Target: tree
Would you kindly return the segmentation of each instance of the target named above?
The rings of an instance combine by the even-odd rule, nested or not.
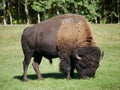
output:
[[[29,24],[30,23],[34,23],[38,22],[38,23],[42,20],[44,20],[57,15],[68,13],[80,14],[86,16],[89,21],[95,23],[120,23],[120,0],[1,0],[0,3],[0,23],[2,23],[5,25],[11,23],[9,24],[25,23]]]
[[[51,4],[52,4],[51,0],[47,1],[49,0],[40,1],[42,0],[38,1],[38,0],[37,1],[33,1],[33,4],[31,6],[33,10],[37,12],[38,24],[40,21],[41,16],[40,13],[47,16],[46,13],[46,11],[50,9],[51,8]],[[44,18],[45,20],[45,17]]]
[[[32,9],[36,11],[37,13],[37,17],[38,21],[37,21],[39,24],[40,20],[40,14],[38,14],[44,10],[42,10],[40,9],[42,5],[41,4],[42,0],[40,3],[36,1],[34,1],[32,5],[31,4]]]
[[[27,6],[28,4],[28,0],[25,0],[24,5],[25,7],[25,11],[27,20],[27,24],[30,24],[29,15],[29,11]]]
[[[28,1],[30,0],[23,0],[21,1],[24,6],[24,10],[26,15],[26,23],[29,24],[30,24],[29,14],[28,5]]]
[[[7,25],[6,18],[6,9],[5,11],[6,7],[5,0],[1,0],[3,1],[3,19],[4,25]]]
[[[117,0],[117,8],[118,20],[118,24],[120,24],[120,0]]]
[[[98,18],[100,23],[118,23],[119,21],[119,13],[118,15],[119,11],[119,0],[99,0],[98,5],[98,14],[99,14]]]
[[[66,0],[69,4],[68,3],[68,8],[69,10],[68,11],[70,12],[79,14],[84,15],[88,18],[88,20],[92,22],[96,22],[97,23],[96,19],[98,15],[96,11],[97,11],[98,7],[97,6],[97,0],[69,0],[71,1],[67,0]]]
[[[18,23],[20,23],[20,0],[17,0],[18,10]]]
[[[11,24],[12,24],[12,20],[11,7],[11,0],[8,0],[7,2],[8,6],[8,10],[7,10],[9,15],[10,23]]]

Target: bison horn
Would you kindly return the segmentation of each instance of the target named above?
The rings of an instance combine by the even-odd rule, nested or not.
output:
[[[81,60],[81,57],[77,54],[76,53],[76,58],[79,60]]]

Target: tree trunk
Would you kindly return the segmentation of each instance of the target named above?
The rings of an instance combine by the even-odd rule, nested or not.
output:
[[[8,1],[8,12],[10,20],[10,24],[12,24],[12,17],[10,9],[10,3]]]
[[[20,25],[20,1],[18,0],[18,22]]]
[[[27,24],[30,24],[29,15],[29,13],[27,5],[27,0],[25,0],[24,7],[25,5],[25,10],[27,22]]]
[[[117,1],[117,5],[118,17],[118,24],[120,24],[120,1],[118,0]]]
[[[9,9],[9,13],[10,23],[12,26],[12,16],[10,11]]]
[[[95,19],[95,23],[97,24],[98,23],[97,16]]]
[[[37,16],[38,20],[38,23],[40,23],[40,14],[38,12]]]
[[[4,13],[3,17],[4,15],[3,19],[4,25],[7,25],[6,20],[6,9],[5,11],[6,5],[4,0],[3,1],[3,15]]]

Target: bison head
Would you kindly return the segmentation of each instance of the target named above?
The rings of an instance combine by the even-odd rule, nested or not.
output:
[[[84,47],[78,48],[73,51],[73,57],[74,55],[73,59],[75,63],[75,67],[80,77],[81,78],[85,78],[94,77],[95,75],[95,73],[99,65],[99,63],[103,56],[103,52],[101,52],[101,51],[98,47],[94,46],[87,46],[89,47]]]

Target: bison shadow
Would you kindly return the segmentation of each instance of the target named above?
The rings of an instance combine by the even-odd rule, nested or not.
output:
[[[42,74],[42,75],[44,79],[48,78],[59,79],[65,79],[66,77],[64,74],[60,73],[44,73],[46,74]],[[36,74],[30,74],[32,75],[28,75],[28,79],[33,80],[37,80],[38,79]],[[23,77],[19,75],[17,76],[15,76],[12,78],[20,80],[21,82]],[[79,78],[77,74],[75,73],[74,77],[72,78],[74,79],[78,79]]]

